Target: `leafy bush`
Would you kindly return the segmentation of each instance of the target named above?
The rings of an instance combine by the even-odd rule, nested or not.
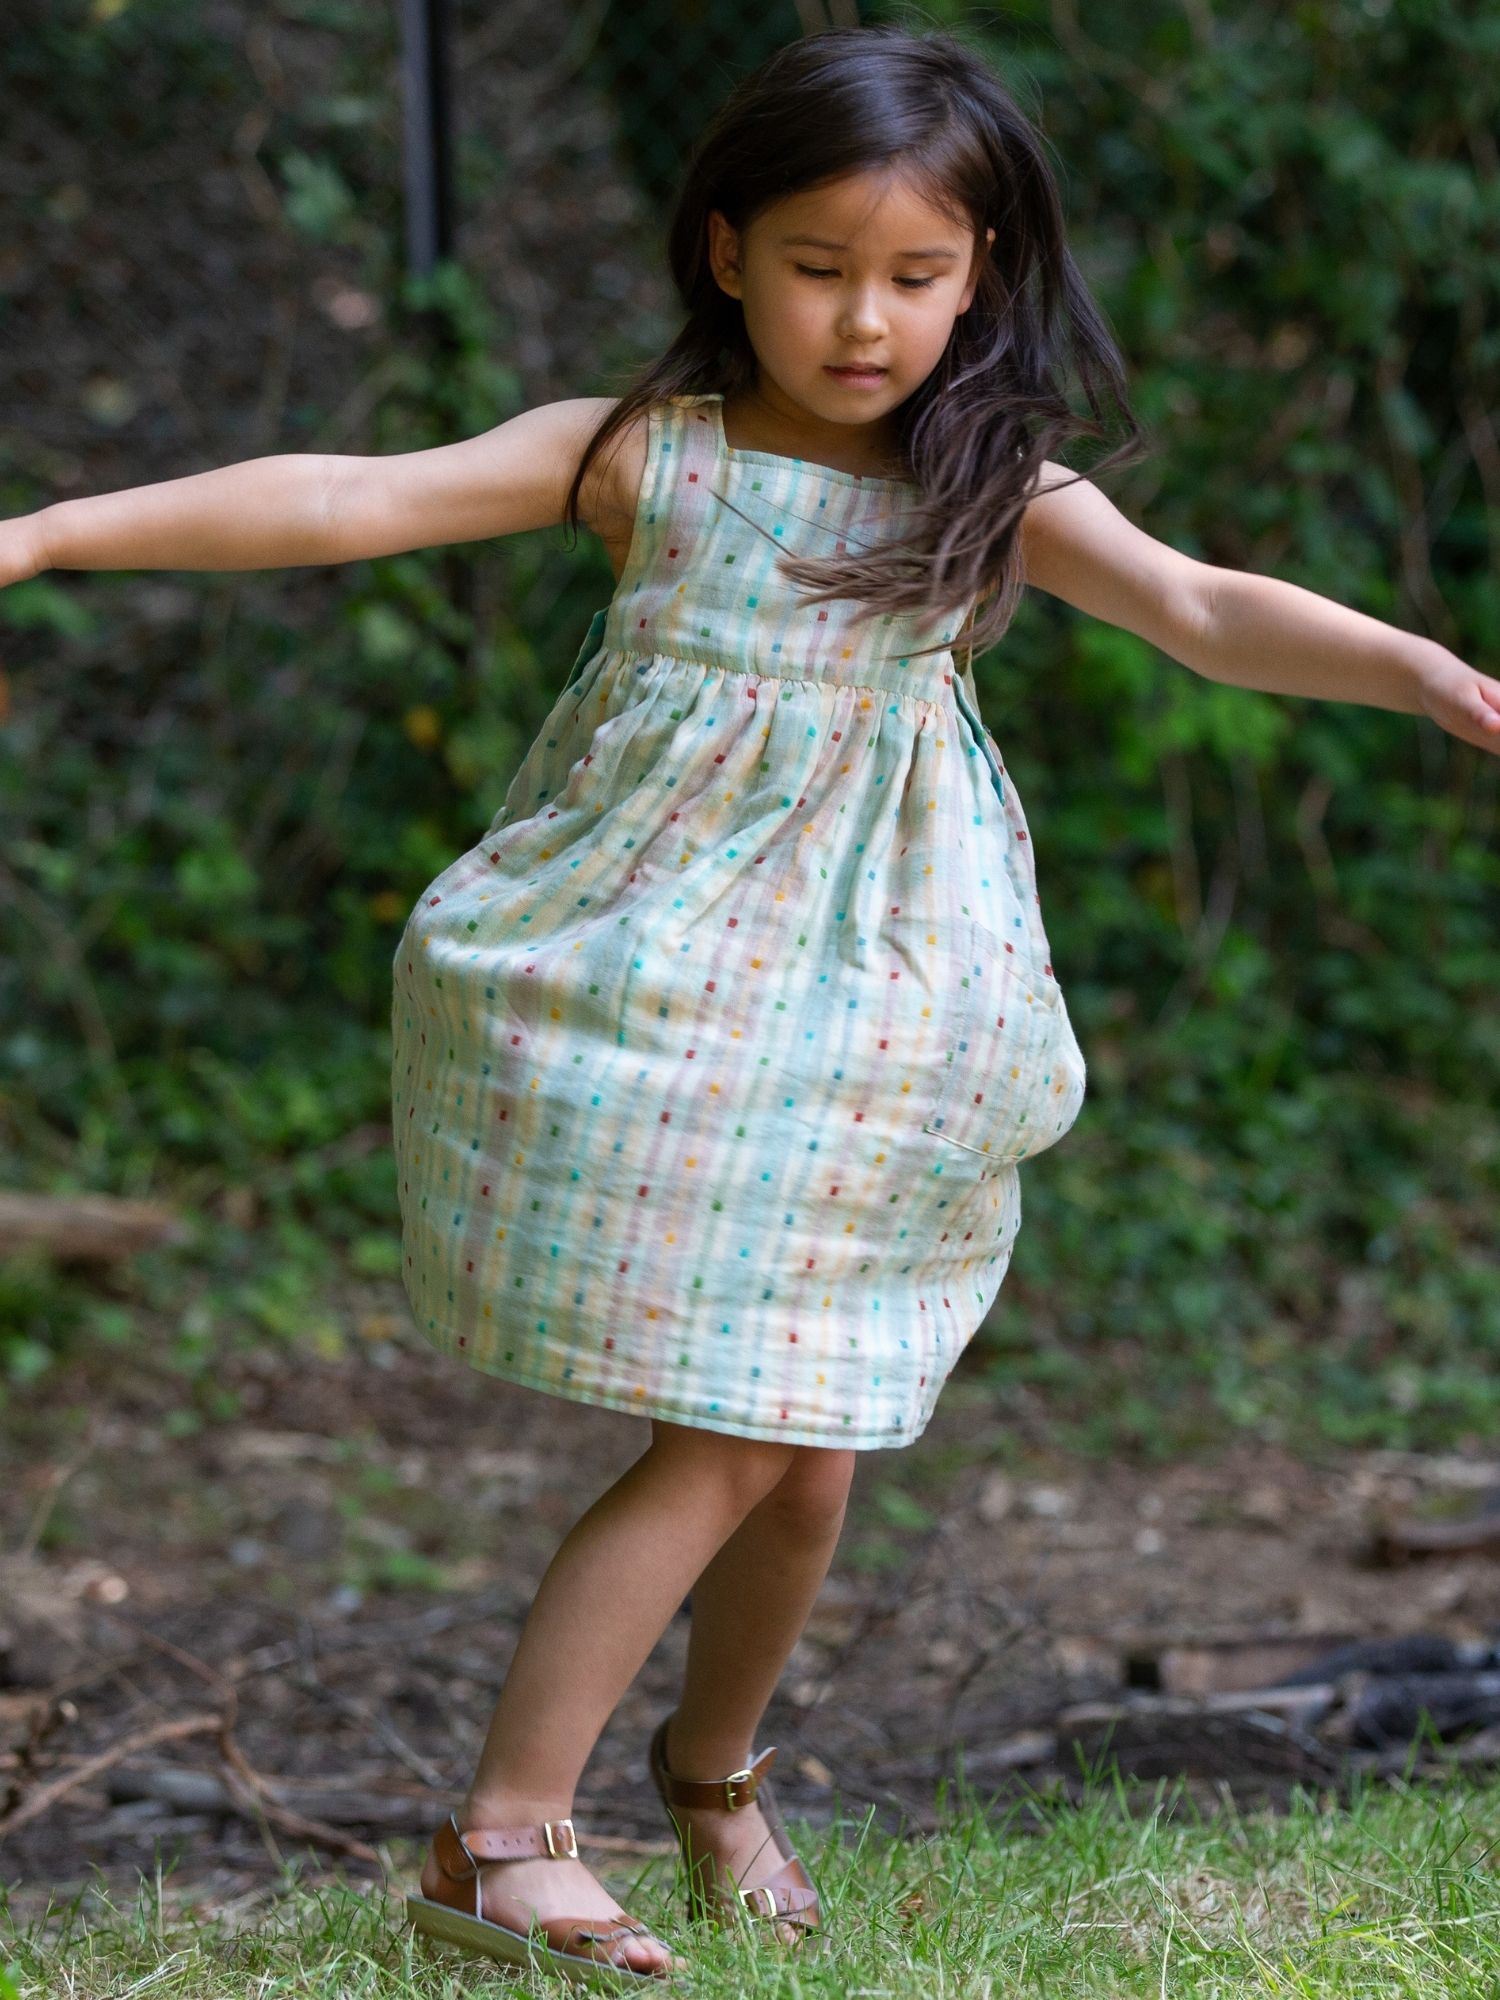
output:
[[[1091,1069],[1091,1096],[1073,1136],[1025,1172],[1027,1220],[1001,1300],[962,1364],[993,1385],[996,1407],[1097,1446],[1163,1450],[1235,1429],[1399,1444],[1488,1432],[1495,1423],[1500,1280],[1492,1226],[1500,1187],[1496,804],[1500,762],[1407,715],[1270,697],[1207,683],[1138,640],[1036,595],[977,673],[985,714],[1031,818],[1048,933]],[[351,1279],[393,1275],[395,1179],[383,1147],[346,1154],[350,1136],[387,1118],[389,959],[414,896],[489,820],[612,581],[601,550],[548,535],[276,577],[46,577],[0,595],[13,712],[0,744],[0,1135],[13,1183],[166,1195],[199,1221],[191,1248],[152,1254],[104,1285],[35,1265],[0,1270],[0,1348],[23,1379],[71,1340],[116,1337],[135,1314],[174,1326],[162,1357],[197,1381],[237,1342],[338,1341]],[[1445,0],[1420,12],[1331,4],[1221,18],[1159,7],[1090,9],[1088,32],[1032,0],[994,20],[932,6],[990,41],[1008,78],[1033,95],[1062,167],[1078,253],[1132,363],[1135,399],[1159,446],[1110,496],[1153,534],[1208,561],[1280,574],[1495,666],[1500,626],[1493,483],[1497,292],[1494,24]],[[334,129],[289,149],[280,191],[290,226],[354,243],[369,290],[391,301],[370,450],[410,449],[484,429],[521,406],[499,273],[402,280],[393,235],[338,191],[372,166]],[[91,36],[46,32],[23,45],[41,91],[105,94],[115,86]],[[0,505],[16,512],[52,497],[15,457],[0,456]],[[605,379],[639,351],[623,334],[598,356]],[[109,21],[108,34],[140,34],[146,6]],[[350,18],[346,63],[374,65]]]

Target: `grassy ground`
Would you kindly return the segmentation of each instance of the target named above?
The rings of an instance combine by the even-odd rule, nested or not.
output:
[[[1079,1807],[1036,1801],[1020,1819],[988,1813],[977,1793],[962,1789],[945,1801],[940,1832],[916,1841],[895,1839],[845,1818],[802,1847],[823,1891],[831,1946],[817,1962],[714,1937],[698,1942],[679,1924],[671,1866],[652,1859],[638,1873],[606,1871],[625,1907],[656,1925],[687,1961],[680,1987],[688,1993],[883,1996],[1192,1996],[1423,1996],[1494,1996],[1500,1989],[1500,1894],[1494,1861],[1500,1789],[1457,1783],[1438,1793],[1391,1785],[1359,1789],[1341,1812],[1300,1793],[1288,1814],[1197,1813],[1165,1786],[1148,1809],[1130,1807],[1104,1782]],[[253,1915],[173,1904],[170,1871],[142,1883],[132,1908],[86,1899],[42,1924],[0,1932],[10,1962],[4,2000],[118,2000],[148,1991],[155,2000],[278,2000],[291,1994],[317,2000],[567,1990],[551,1977],[516,1980],[466,1959],[427,1957],[404,1933],[395,1879],[407,1880],[411,1857],[394,1857],[392,1890],[290,1881]]]

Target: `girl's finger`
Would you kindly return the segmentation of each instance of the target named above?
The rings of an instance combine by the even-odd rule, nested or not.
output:
[[[1448,730],[1458,739],[1495,754],[1500,754],[1500,713],[1482,706],[1475,710],[1463,709]]]

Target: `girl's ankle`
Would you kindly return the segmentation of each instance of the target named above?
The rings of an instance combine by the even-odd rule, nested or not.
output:
[[[471,1792],[464,1800],[457,1813],[460,1828],[465,1830],[533,1825],[570,1818],[573,1810],[572,1802],[559,1797],[544,1799],[522,1797],[514,1793],[496,1792]]]
[[[726,1757],[722,1745],[694,1746],[674,1723],[669,1726],[663,1745],[667,1766],[675,1777],[697,1782],[712,1782],[721,1776],[745,1769],[750,1763],[750,1753],[738,1759]]]

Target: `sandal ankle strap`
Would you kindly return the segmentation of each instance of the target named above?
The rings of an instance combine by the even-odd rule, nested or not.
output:
[[[659,1730],[657,1741],[657,1773],[662,1794],[668,1802],[688,1806],[712,1807],[737,1811],[753,1803],[778,1754],[775,1745],[763,1751],[745,1768],[714,1780],[689,1780],[673,1775],[667,1767],[665,1753],[666,1721]]]
[[[436,1831],[433,1842],[434,1855],[445,1876],[462,1882],[476,1876],[482,1863],[519,1858],[579,1858],[572,1816],[531,1825],[460,1830],[455,1813]]]

